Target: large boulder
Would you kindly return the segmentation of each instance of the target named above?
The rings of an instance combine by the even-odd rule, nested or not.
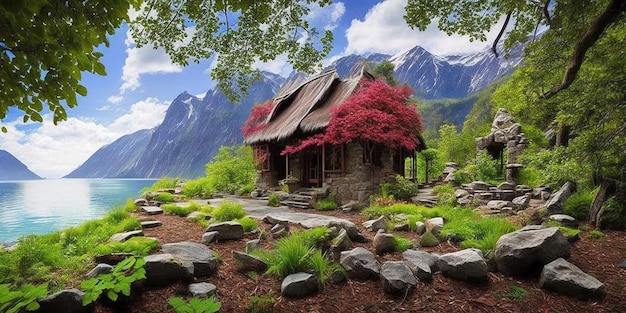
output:
[[[496,245],[495,258],[499,271],[503,274],[509,276],[528,275],[537,272],[546,264],[560,257],[567,258],[570,256],[570,245],[567,240],[562,234],[557,227],[543,228],[538,228],[534,227],[530,228],[526,228],[501,236]]]
[[[238,251],[232,251],[233,256],[237,263],[239,269],[245,272],[248,271],[263,272],[267,269],[267,264],[261,259],[259,257],[242,252]]]
[[[540,287],[560,294],[584,300],[589,299],[599,299],[604,297],[607,293],[604,284],[595,278],[585,273],[578,267],[568,262],[562,258],[559,258],[545,265],[541,273],[539,283]]]
[[[350,249],[352,249],[354,245],[352,241],[350,239],[346,230],[342,228],[339,232],[337,236],[332,240],[333,249],[337,251],[342,251]]]
[[[207,228],[206,232],[210,232],[214,231],[218,232],[216,240],[238,240],[244,238],[244,231],[243,227],[240,223],[236,222],[228,221],[230,222],[224,222],[220,223],[212,224]]]
[[[576,188],[576,184],[568,180],[560,189],[560,190],[553,194],[544,205],[545,208],[550,215],[563,213],[563,205],[565,201],[571,194],[575,192]]]
[[[456,279],[472,282],[486,282],[488,279],[488,267],[486,262],[480,253],[473,249],[467,249],[459,251],[445,254],[440,256],[438,263],[439,268],[444,275]]]
[[[165,244],[161,247],[163,252],[179,256],[188,260],[191,261],[194,267],[194,277],[207,277],[216,273],[220,264],[213,251],[206,246],[202,244],[191,242],[179,242],[175,243]]]
[[[146,273],[146,277],[144,284],[151,286],[165,286],[178,281],[187,281],[193,279],[194,270],[194,266],[192,262],[182,257],[171,254],[165,253],[163,254],[159,254],[149,255],[145,257],[146,264],[144,266]]]
[[[347,272],[350,277],[357,279],[377,279],[380,272],[380,266],[373,253],[362,247],[358,247],[351,250],[341,252],[340,259],[340,264]]]
[[[365,228],[370,231],[375,232],[382,229],[382,230],[386,230],[388,226],[389,222],[389,220],[383,215],[382,215],[377,219],[373,220],[369,220],[362,223],[364,228]]]
[[[281,295],[288,298],[296,298],[303,297],[309,295],[318,291],[319,287],[318,281],[316,276],[312,274],[306,273],[294,273],[296,274],[291,274],[286,277],[281,284]]]
[[[420,280],[426,282],[432,281],[434,272],[438,271],[438,265],[437,265],[439,258],[438,256],[431,254],[427,252],[416,250],[410,249],[403,252],[402,256],[404,261],[416,277]]]
[[[387,261],[382,265],[380,275],[382,280],[383,292],[391,294],[405,294],[415,289],[417,281],[412,272],[404,261]]]
[[[444,221],[442,217],[434,217],[436,218],[431,218],[425,221],[424,223],[426,228],[426,232],[430,232],[435,235],[439,234],[443,228],[444,224]]]
[[[93,305],[85,306],[82,305],[82,301],[85,293],[76,289],[69,289],[67,290],[62,290],[46,297],[37,300],[40,306],[38,312],[43,313],[55,313],[59,312],[70,313],[84,313],[93,311]]]

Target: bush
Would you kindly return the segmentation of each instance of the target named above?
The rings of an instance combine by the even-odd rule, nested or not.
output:
[[[197,206],[190,205],[185,207],[182,207],[175,204],[165,204],[160,206],[161,209],[166,213],[179,216],[181,217],[185,217],[190,213],[198,210]]]
[[[255,230],[258,226],[258,221],[255,219],[248,216],[247,216],[234,220],[237,222],[241,224],[242,225],[245,232],[249,232]]]
[[[149,187],[143,188],[141,192],[144,193],[150,191],[156,191],[166,189],[172,189],[176,188],[176,187],[180,181],[182,180],[178,178],[174,178],[164,177],[157,181],[151,186]]]
[[[153,199],[159,202],[168,203],[175,202],[175,198],[173,194],[165,192],[160,192],[162,193],[158,193]]]
[[[207,179],[211,190],[227,192],[233,194],[239,191],[246,186],[254,186],[254,180],[256,176],[256,170],[251,147],[246,146],[222,146],[215,157],[206,166]]]
[[[393,196],[396,200],[404,200],[409,199],[414,196],[418,193],[418,185],[406,178],[400,175],[395,175],[394,181],[390,182],[384,183],[382,188],[384,188],[388,194]]]
[[[452,185],[448,184],[444,184],[446,185],[440,185],[436,186],[433,188],[433,192],[438,196],[437,200],[439,204],[452,206],[456,205],[456,202],[455,189]]]
[[[193,180],[187,181],[182,187],[182,194],[187,198],[197,198],[197,197],[206,199],[211,197],[215,190],[212,189],[209,178],[207,177],[203,177]]]
[[[410,240],[406,238],[399,236],[395,235],[393,236],[393,240],[394,246],[396,251],[402,251],[402,252],[412,248],[412,245]]]
[[[621,202],[617,200],[618,199],[614,196],[610,198],[603,204],[602,209],[604,212],[602,216],[601,224],[600,226],[605,229],[609,229],[622,230],[626,229],[626,203]]]
[[[280,200],[279,196],[275,193],[271,193],[268,198],[268,203],[267,205],[272,207],[276,207],[280,206]]]
[[[241,204],[231,202],[227,201],[223,201],[219,206],[212,211],[213,218],[218,222],[222,222],[231,221],[236,219],[243,218],[246,214]]]
[[[317,201],[315,207],[316,210],[323,211],[329,211],[337,209],[338,207],[337,203],[336,203],[333,194],[328,197],[322,198]]]
[[[563,206],[564,213],[573,217],[578,220],[583,221],[587,220],[589,216],[589,212],[593,201],[599,189],[593,189],[595,190],[580,191],[576,192],[566,199]]]
[[[605,234],[602,232],[598,230],[594,230],[589,233],[588,238],[593,239],[601,239],[605,238]]]
[[[254,183],[250,182],[250,183],[244,185],[239,188],[238,193],[241,195],[247,195],[249,196],[251,192],[255,190],[255,186]]]

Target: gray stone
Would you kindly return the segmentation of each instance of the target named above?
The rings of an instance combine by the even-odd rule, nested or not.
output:
[[[457,203],[462,206],[468,206],[472,205],[473,201],[473,197],[470,195],[465,196],[460,198],[457,198]]]
[[[189,220],[192,220],[202,218],[206,220],[209,220],[213,217],[209,214],[207,214],[199,211],[196,211],[189,213],[186,218]]]
[[[216,231],[210,231],[212,232],[207,232],[203,233],[201,240],[201,243],[207,245],[215,241],[216,240],[219,233]]]
[[[393,228],[393,231],[396,232],[408,231],[409,230],[409,226],[408,222],[401,222],[396,224],[395,224]]]
[[[195,277],[207,277],[216,273],[219,266],[219,261],[215,256],[213,251],[203,244],[191,242],[180,242],[176,243],[165,244],[161,247],[163,252],[179,256],[188,260],[193,263]]]
[[[575,192],[576,188],[575,183],[568,181],[560,189],[560,190],[553,194],[549,199],[544,206],[550,215],[563,213],[563,205],[565,201],[571,194]]]
[[[346,229],[341,229],[336,237],[332,241],[334,249],[341,251],[352,249],[354,245],[347,233]]]
[[[476,199],[488,201],[492,199],[493,199],[494,196],[493,193],[489,192],[477,192],[479,193],[475,193],[474,196]]]
[[[455,176],[455,172],[451,172],[447,174],[443,180],[444,183],[454,183],[456,181]]]
[[[456,279],[472,282],[484,282],[488,281],[488,267],[486,262],[481,255],[471,248],[459,251],[445,254],[440,257],[438,262],[439,268],[444,275]]]
[[[251,251],[259,249],[260,241],[260,239],[255,239],[247,242],[246,241],[245,251],[246,253],[250,253]]]
[[[285,237],[289,234],[286,228],[281,228],[277,231],[271,232],[272,238],[276,239],[280,238]]]
[[[455,196],[457,199],[465,197],[470,195],[469,192],[463,189],[457,189],[455,192]]]
[[[345,270],[347,271],[349,276],[356,279],[377,279],[380,272],[380,266],[373,253],[361,247],[358,247],[348,251],[342,251],[340,257],[340,263]]]
[[[511,207],[503,207],[500,211],[501,214],[506,215],[514,215],[515,213],[514,209]]]
[[[275,224],[270,230],[271,233],[275,233],[279,232],[283,230],[286,230],[286,226],[281,224]]]
[[[363,222],[363,227],[370,231],[375,232],[376,232],[381,229],[383,230],[387,230],[387,229],[389,222],[387,218],[383,215],[381,215],[378,219],[372,220],[370,220]]]
[[[567,240],[562,234],[557,227],[535,229],[538,227],[525,227],[523,229],[501,236],[496,245],[495,258],[499,271],[503,274],[508,276],[525,275],[531,274],[540,270],[542,266],[560,257],[567,258],[570,256],[570,245]]]
[[[159,254],[149,255],[145,257],[146,264],[144,266],[146,273],[146,277],[144,284],[151,286],[165,286],[178,281],[188,281],[192,279],[194,272],[194,266],[192,262],[180,256],[167,253],[163,254]]]
[[[85,306],[82,305],[82,301],[85,293],[76,289],[68,289],[66,290],[62,290],[46,297],[37,300],[40,306],[38,312],[43,313],[55,313],[59,312],[68,313],[80,313],[93,311],[93,305]]]
[[[439,257],[426,252],[415,250],[410,249],[403,252],[403,260],[411,270],[414,275],[420,280],[426,282],[432,281],[433,277],[433,273],[438,270],[438,263]]]
[[[380,275],[382,280],[383,292],[391,294],[405,294],[415,289],[417,281],[409,267],[402,261],[387,261],[381,266]]]
[[[508,201],[496,200],[492,200],[487,203],[487,208],[494,210],[499,210],[503,208],[504,207],[509,205],[509,203]]]
[[[425,221],[426,232],[430,232],[436,235],[440,233],[443,227],[444,223],[444,222],[443,218],[439,217],[434,217],[436,218],[432,218]]]
[[[416,226],[416,230],[417,234],[421,235],[425,233],[426,231],[426,227],[424,223],[420,221],[416,221],[415,226]]]
[[[150,228],[155,228],[163,225],[164,224],[160,221],[143,221],[142,223],[141,221],[141,226],[143,229]]]
[[[99,263],[90,271],[85,275],[85,278],[88,279],[96,277],[99,275],[104,274],[110,273],[113,269],[113,266],[103,263]]]
[[[482,181],[475,181],[470,184],[471,189],[472,189],[475,191],[488,191],[490,186],[490,185]]]
[[[626,268],[626,260],[623,261],[619,264],[618,265],[619,268]]]
[[[516,186],[514,183],[508,182],[505,181],[505,182],[500,183],[497,187],[498,190],[515,190]]]
[[[214,295],[215,295],[217,287],[213,284],[205,282],[200,282],[202,283],[194,283],[189,285],[188,288],[188,292],[190,293],[192,297],[203,298],[208,298]]]
[[[246,271],[264,272],[267,268],[267,264],[263,260],[256,256],[237,251],[232,251],[233,257],[237,262],[239,270]]]
[[[578,221],[573,217],[568,215],[562,214],[555,214],[549,216],[549,220],[557,222],[563,226],[574,228],[578,228]]]
[[[133,237],[144,236],[144,234],[142,230],[133,230],[135,231],[131,231],[120,233],[118,233],[113,235],[109,238],[109,242],[123,242]]]
[[[559,258],[545,265],[540,275],[539,286],[544,289],[550,290],[564,295],[584,300],[589,299],[599,299],[604,298],[607,292],[604,284],[595,278],[583,272],[581,269],[562,258]]]
[[[143,198],[139,198],[134,200],[134,205],[137,206],[144,206],[148,204],[148,203],[147,199]]]
[[[153,215],[162,214],[163,212],[163,211],[160,207],[156,206],[142,206],[142,212],[147,214],[149,215]]]
[[[384,233],[384,230],[379,230],[375,236],[373,241],[373,245],[375,250],[377,254],[381,255],[387,252],[391,252],[395,251],[395,240],[393,234]]]
[[[318,291],[319,287],[318,281],[316,276],[312,274],[306,273],[294,273],[296,274],[291,274],[286,277],[281,284],[281,295],[288,298],[295,298],[304,297],[314,293]]]
[[[236,222],[228,221],[230,222],[224,222],[220,223],[212,224],[207,228],[206,232],[217,231],[218,233],[217,240],[238,240],[244,238],[244,231],[243,227],[240,223]]]
[[[529,206],[531,198],[529,195],[522,195],[524,196],[520,196],[513,199],[512,202],[517,211],[526,209]]]

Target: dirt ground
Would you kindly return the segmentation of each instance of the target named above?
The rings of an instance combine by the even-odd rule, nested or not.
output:
[[[222,303],[221,312],[247,312],[248,301],[253,297],[266,297],[275,299],[273,312],[492,312],[626,312],[626,269],[616,267],[626,258],[626,232],[606,231],[604,239],[589,239],[586,232],[572,246],[570,261],[605,284],[608,293],[604,299],[597,301],[583,301],[562,296],[538,288],[538,277],[520,278],[506,277],[498,273],[491,273],[489,282],[481,285],[462,282],[445,277],[439,273],[435,274],[433,282],[428,283],[418,282],[416,290],[409,295],[393,296],[383,293],[380,281],[358,281],[352,280],[336,285],[328,283],[315,295],[301,299],[281,298],[280,293],[280,280],[274,277],[238,272],[232,254],[233,250],[244,251],[246,241],[257,238],[257,234],[249,234],[243,240],[213,243],[208,246],[220,255],[223,262],[217,275],[195,281],[212,283],[217,286],[216,300]],[[187,285],[182,283],[163,288],[145,288],[141,286],[133,290],[132,305],[122,311],[126,312],[174,312],[166,301],[173,296],[180,296],[188,300]],[[205,229],[178,216],[159,215],[154,218],[163,222],[164,226],[144,230],[145,236],[156,237],[161,244],[183,241],[199,242]],[[353,221],[366,237],[373,239],[374,234],[362,228],[361,224],[365,219],[359,212],[319,212],[310,210],[305,212],[333,215]],[[444,253],[459,250],[457,246],[447,242],[424,251]],[[401,252],[380,256],[378,261],[402,260]],[[261,248],[270,248],[272,244],[271,236],[261,240]],[[98,305],[95,312],[116,312],[110,308]],[[408,232],[399,232],[403,236],[412,240],[418,235]],[[371,243],[355,244],[373,251]],[[269,233],[270,225],[261,222],[259,226],[265,228],[265,233]]]

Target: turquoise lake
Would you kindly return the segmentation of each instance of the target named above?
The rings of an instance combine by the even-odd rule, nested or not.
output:
[[[128,198],[137,198],[142,188],[152,185],[157,180],[147,179],[48,179],[44,180],[20,181],[0,181],[0,243],[11,243],[16,241],[20,236],[28,234],[43,234],[77,225],[88,220],[99,218],[117,206],[123,205]]]

